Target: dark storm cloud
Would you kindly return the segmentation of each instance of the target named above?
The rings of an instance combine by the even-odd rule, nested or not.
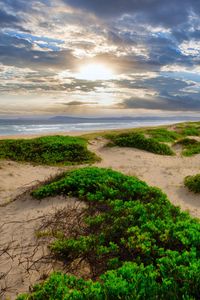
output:
[[[194,82],[188,82],[184,80],[176,79],[168,77],[159,76],[159,77],[147,79],[142,81],[141,84],[141,86],[148,88],[157,88],[163,95],[167,89],[168,93],[177,93],[186,88],[192,87],[194,86]]]
[[[168,37],[158,36],[160,35],[156,36],[147,38],[146,42],[148,46],[150,59],[152,62],[156,62],[161,66],[175,63],[175,62],[180,64],[182,63],[185,65],[189,64],[188,65],[192,64],[190,57],[183,54],[181,52],[178,48],[178,46],[173,40]]]
[[[76,106],[91,105],[95,105],[99,103],[95,102],[87,102],[75,101],[71,101],[67,103],[60,103],[67,106]]]
[[[123,101],[120,105],[121,108],[128,109],[138,109],[155,110],[176,111],[199,111],[200,109],[200,105],[199,96],[197,95],[186,94],[173,96],[174,95],[168,95],[166,91],[165,95],[161,95],[150,98],[139,98],[135,97],[123,100]]]
[[[0,4],[6,8],[8,9],[12,9],[16,12],[21,11],[26,11],[29,7],[29,10],[31,6],[34,1],[18,0],[0,0]]]
[[[70,50],[54,51],[44,51],[34,50],[32,43],[25,39],[21,38],[12,37],[6,34],[0,33],[0,62],[6,65],[21,67],[30,67],[38,69],[42,69],[46,66],[47,67],[52,67],[61,69],[65,69],[68,67],[72,67],[74,60],[74,58]]]
[[[42,14],[42,12],[45,12],[50,6],[51,1],[45,0],[39,0],[41,1],[33,0],[28,1],[26,0],[0,0],[0,29],[11,28],[17,30],[17,29],[23,32],[30,32],[31,29],[26,27],[26,22],[34,15]]]
[[[192,88],[195,84],[192,82],[187,82],[183,80],[177,80],[172,78],[160,77],[149,79],[144,80],[139,83],[137,81],[137,89],[155,90],[155,95],[151,95],[147,93],[145,97],[136,97],[134,96],[123,100],[120,105],[121,108],[136,109],[142,109],[176,111],[185,111],[189,110],[192,111],[196,111],[200,110],[200,102],[199,93],[195,93],[187,92],[187,88]],[[126,87],[132,88],[130,87],[134,86],[130,83],[126,82]]]
[[[13,14],[9,13],[2,9],[0,9],[0,29],[5,28],[13,28],[24,31],[30,31],[24,28],[21,24],[23,22],[23,18],[15,15],[16,14]]]
[[[24,0],[0,0],[0,5],[4,7],[5,9],[10,10],[11,10],[16,13],[21,12],[26,12],[37,11],[38,6],[45,5],[46,7],[51,6],[51,2],[53,1],[45,0],[39,0],[41,1],[35,0],[28,0],[30,1]]]
[[[200,9],[200,5],[199,1],[193,0],[182,0],[181,2],[178,0],[170,0],[166,1],[154,0],[148,1],[150,0],[128,0],[124,1],[120,0],[110,0],[106,1],[98,0],[65,0],[66,3],[74,7],[90,11],[103,18],[108,17],[112,17],[120,16],[124,14],[137,14],[140,21],[148,20],[151,24],[162,24],[171,27],[185,22],[189,15],[191,9],[195,10],[198,14]]]
[[[3,27],[7,27],[9,25],[10,27],[10,24],[16,25],[20,20],[15,16],[7,13],[6,11],[0,10],[0,26]]]

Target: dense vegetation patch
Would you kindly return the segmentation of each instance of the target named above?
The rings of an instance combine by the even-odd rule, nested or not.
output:
[[[187,136],[200,136],[200,122],[185,122],[183,123],[177,124],[176,127],[176,131],[181,135],[186,137]]]
[[[184,138],[179,140],[174,144],[178,144],[183,146],[187,146],[194,145],[198,144],[198,141],[196,139],[188,138]]]
[[[199,136],[200,134],[200,125],[186,125],[182,130],[182,132],[181,133],[186,136]]]
[[[196,154],[200,154],[200,142],[196,143],[192,145],[189,145],[184,148],[183,152],[182,152],[184,156],[191,156]]]
[[[155,129],[151,129],[146,131],[146,133],[150,135],[150,136],[154,138],[154,140],[158,141],[159,142],[173,142],[180,138],[182,136],[175,131],[169,130],[165,128],[157,128]]]
[[[196,174],[198,175],[191,176],[187,176],[184,181],[185,186],[188,187],[189,190],[195,193],[200,193],[200,174]]]
[[[48,165],[60,164],[81,163],[94,162],[96,159],[96,155],[87,150],[87,143],[85,139],[75,137],[63,136],[48,136],[44,137],[36,138],[32,139],[0,140],[0,159],[9,159],[17,161],[33,162],[40,164],[50,164]]]
[[[94,279],[87,281],[59,273],[54,273],[43,283],[35,287],[31,295],[22,295],[17,300],[49,300],[78,299],[82,300],[95,299],[100,300],[109,299],[113,300],[122,299],[186,299],[199,299],[200,281],[200,223],[170,203],[166,196],[159,189],[152,187],[134,177],[127,176],[109,169],[101,169],[93,167],[71,171],[65,174],[63,178],[41,187],[33,192],[33,196],[40,199],[51,195],[63,194],[76,196],[88,203],[88,213],[85,218],[85,224],[78,235],[68,238],[61,235],[52,242],[50,246],[52,253],[68,262],[76,260],[77,258],[86,260],[94,270]]]
[[[199,143],[196,139],[188,138],[184,138],[179,140],[175,143],[175,145],[178,144],[183,146],[183,149],[182,154],[185,156],[191,156],[197,154],[199,154],[200,152],[200,141]]]
[[[125,133],[117,135],[111,136],[113,135],[109,135],[109,137],[115,146],[116,145],[122,147],[131,147],[140,149],[157,154],[164,155],[174,155],[174,153],[168,145],[158,142],[156,139],[152,138],[148,138],[142,133],[131,132],[129,133]]]

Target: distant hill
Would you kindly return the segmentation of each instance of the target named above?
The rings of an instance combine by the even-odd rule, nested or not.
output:
[[[86,117],[64,116],[57,116],[49,117],[43,116],[45,117],[33,117],[29,118],[25,117],[15,118],[7,117],[9,118],[0,118],[0,125],[26,125],[39,124],[43,125],[44,124],[66,124],[89,123],[107,123],[124,122],[126,123],[135,121],[136,122],[147,121],[145,122],[152,121],[170,121],[174,122],[189,121],[196,121],[200,120],[200,118],[198,117],[184,116],[142,116],[132,117],[128,116],[114,117]]]

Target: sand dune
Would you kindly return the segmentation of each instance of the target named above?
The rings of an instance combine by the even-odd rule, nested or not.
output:
[[[36,242],[34,231],[40,221],[45,215],[52,214],[57,209],[69,205],[69,207],[74,205],[76,199],[66,199],[62,197],[37,201],[26,194],[21,197],[15,197],[18,195],[50,177],[62,172],[70,167],[57,168],[59,167],[37,166],[8,161],[0,161],[0,227],[1,231],[0,246],[0,267],[1,289],[7,288],[7,294],[11,299],[15,299],[16,293],[28,290],[29,285],[41,277],[35,270],[30,270],[30,274],[25,273],[27,258],[31,256]],[[128,175],[134,175],[145,181],[149,184],[160,188],[166,193],[173,204],[180,206],[182,210],[187,210],[195,217],[200,217],[200,196],[187,191],[183,184],[183,180],[185,176],[199,173],[200,169],[200,155],[189,157],[182,157],[178,148],[177,150],[177,156],[161,156],[135,149],[114,147],[114,148],[105,147],[106,140],[100,137],[90,141],[89,148],[102,158],[101,162],[94,164],[100,167],[112,168]],[[9,273],[6,279],[2,276],[9,271]],[[8,250],[3,252],[9,244],[11,246]],[[42,247],[36,255],[40,255]],[[23,243],[23,249],[20,247]],[[20,263],[24,260],[24,264]]]
[[[107,167],[112,168],[128,175],[133,175],[145,181],[150,185],[161,188],[165,192],[172,203],[181,207],[182,210],[186,210],[190,212],[192,216],[200,218],[200,197],[197,193],[196,195],[190,192],[184,187],[183,182],[185,176],[200,173],[200,155],[196,155],[191,157],[182,157],[178,151],[177,156],[162,156],[136,149],[115,147],[112,148],[104,147],[105,141],[102,139],[91,142],[90,149],[98,154],[102,159],[101,163],[95,164],[101,167]]]

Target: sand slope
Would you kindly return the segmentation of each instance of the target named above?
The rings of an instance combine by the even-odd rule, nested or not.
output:
[[[78,209],[83,205],[73,198],[62,197],[48,198],[41,201],[36,200],[25,194],[24,196],[8,205],[1,208],[0,219],[0,228],[1,232],[0,243],[0,299],[7,299],[6,296],[10,299],[15,299],[17,294],[25,292],[29,290],[29,286],[32,286],[38,280],[49,274],[53,269],[53,264],[44,258],[49,252],[47,245],[37,240],[36,234],[36,230],[39,226],[44,218],[49,217],[55,213],[59,209],[76,207]]]
[[[30,164],[20,163],[15,162],[11,161],[6,161],[0,160],[0,204],[1,205],[10,201],[18,195],[32,186],[44,181],[51,176],[53,176],[63,171],[63,168],[44,166],[34,166]]]

